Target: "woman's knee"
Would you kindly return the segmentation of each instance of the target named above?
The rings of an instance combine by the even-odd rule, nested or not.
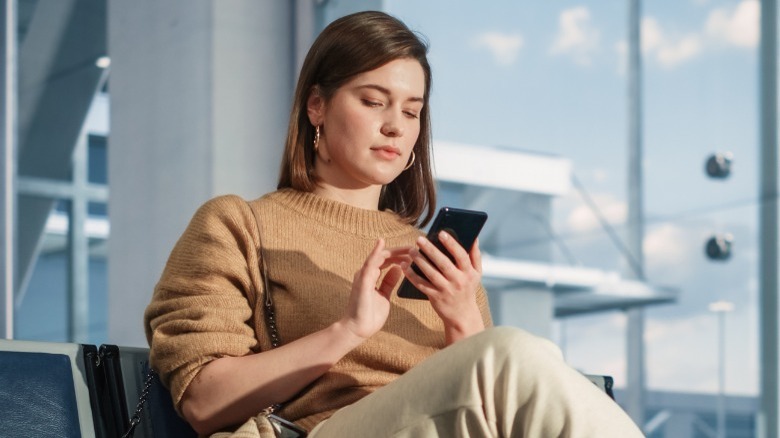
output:
[[[481,352],[479,356],[483,357],[487,355],[495,357],[501,357],[511,362],[520,362],[524,363],[535,362],[548,363],[552,361],[559,361],[563,360],[563,355],[557,345],[549,340],[515,327],[500,326],[489,328],[474,336],[472,341]]]
[[[500,326],[487,329],[475,336],[478,337],[474,341],[485,348],[493,349],[504,352],[509,355],[518,354],[526,357],[537,354],[548,357],[552,356],[561,360],[562,354],[558,346],[548,339],[534,335],[524,330],[518,328],[506,326]]]

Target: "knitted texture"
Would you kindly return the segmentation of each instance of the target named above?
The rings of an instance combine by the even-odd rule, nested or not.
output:
[[[236,196],[223,196],[209,201],[198,210],[173,250],[145,314],[145,329],[151,352],[151,363],[169,389],[178,411],[184,392],[202,367],[215,358],[252,354],[272,348],[264,317],[264,290],[259,249],[262,243],[280,337],[284,344],[327,327],[341,318],[347,305],[353,277],[379,238],[385,238],[388,248],[414,245],[421,231],[405,223],[393,212],[360,209],[313,194],[284,189],[248,203]],[[443,323],[427,301],[402,299],[393,294],[390,314],[383,329],[352,351],[285,405],[280,414],[310,429],[338,409],[352,403],[392,381],[421,361],[445,346]],[[491,322],[485,291],[480,287],[477,299],[487,327]],[[262,229],[258,229],[255,213]]]

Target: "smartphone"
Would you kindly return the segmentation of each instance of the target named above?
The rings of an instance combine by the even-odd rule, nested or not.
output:
[[[466,251],[470,251],[475,241],[487,219],[487,213],[480,211],[443,207],[439,211],[430,228],[427,237],[434,245],[454,262],[454,258],[438,239],[439,231],[446,231],[457,240]],[[398,296],[403,298],[418,299],[428,299],[426,295],[419,291],[408,279],[404,279],[398,290]],[[420,276],[426,278],[414,263],[411,268]]]
[[[268,419],[271,424],[277,438],[302,438],[307,437],[307,432],[297,425],[274,414],[269,414]]]

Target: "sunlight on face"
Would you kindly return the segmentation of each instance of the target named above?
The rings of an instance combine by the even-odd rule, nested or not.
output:
[[[423,70],[418,61],[411,59],[397,59],[374,70],[359,74],[337,90],[328,102],[320,102],[314,123],[321,126],[319,157],[315,164],[315,171],[324,184],[347,189],[356,189],[373,186],[380,187],[391,182],[404,170],[420,132],[420,114],[424,103],[425,81]]]

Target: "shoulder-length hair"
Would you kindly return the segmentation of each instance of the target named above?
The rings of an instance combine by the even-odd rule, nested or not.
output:
[[[329,24],[316,39],[305,58],[295,92],[279,179],[277,188],[290,188],[310,192],[316,187],[318,179],[314,172],[315,153],[313,147],[315,128],[309,121],[307,113],[307,100],[315,86],[327,103],[338,88],[360,73],[371,71],[397,59],[413,59],[419,62],[425,74],[425,86],[424,103],[420,115],[420,132],[413,149],[416,158],[411,168],[401,173],[395,180],[383,187],[379,203],[379,210],[391,209],[409,223],[424,226],[433,217],[435,206],[435,186],[431,168],[431,132],[429,99],[432,79],[430,66],[427,59],[427,44],[399,20],[383,12],[365,11],[343,17]]]

